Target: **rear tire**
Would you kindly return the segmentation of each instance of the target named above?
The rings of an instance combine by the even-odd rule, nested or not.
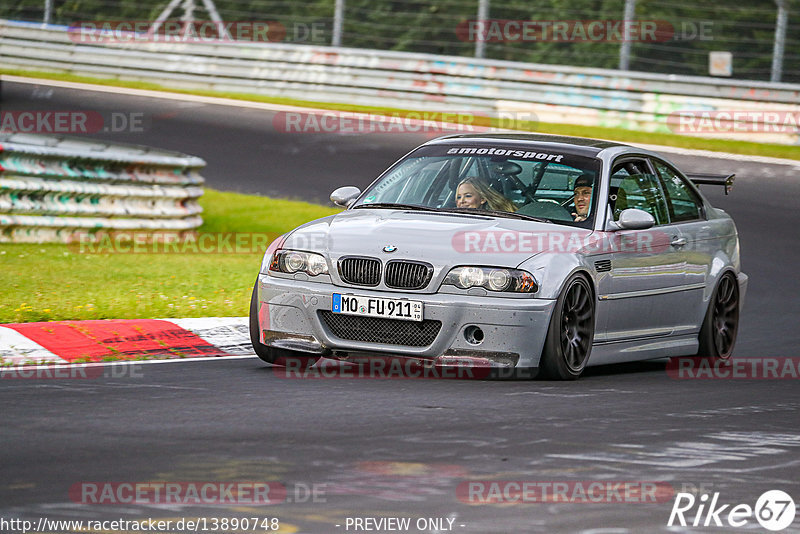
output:
[[[595,306],[593,294],[589,281],[582,274],[575,274],[569,279],[557,300],[551,318],[540,364],[540,370],[543,377],[555,380],[575,380],[580,377],[590,356],[593,342],[595,326]]]
[[[739,314],[739,289],[737,279],[728,271],[720,279],[712,294],[699,336],[699,346],[697,356],[710,358],[723,361],[729,360],[732,354],[738,332]]]
[[[249,316],[249,330],[251,343],[256,354],[262,361],[270,364],[284,367],[287,366],[287,362],[291,361],[293,367],[304,369],[314,364],[320,357],[299,351],[294,351],[286,349],[279,349],[265,345],[260,342],[258,315],[258,281],[256,281],[251,297]]]

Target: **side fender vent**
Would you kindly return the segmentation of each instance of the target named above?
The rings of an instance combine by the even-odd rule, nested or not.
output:
[[[607,272],[611,271],[612,266],[610,258],[606,260],[599,260],[594,263],[596,272]]]

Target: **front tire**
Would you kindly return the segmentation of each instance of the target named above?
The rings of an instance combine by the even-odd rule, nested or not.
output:
[[[590,356],[594,337],[595,323],[595,305],[590,283],[582,274],[575,274],[569,279],[557,301],[551,318],[540,364],[541,373],[543,377],[555,380],[577,380],[582,373]]]
[[[249,316],[249,332],[252,346],[257,356],[263,361],[270,364],[284,367],[287,366],[287,362],[292,361],[294,367],[304,369],[311,366],[317,361],[319,357],[314,355],[309,355],[303,352],[284,349],[279,349],[265,345],[260,342],[258,314],[258,281],[256,281],[251,297]]]
[[[738,332],[739,314],[739,287],[736,279],[731,272],[723,274],[714,290],[701,329],[699,337],[699,347],[697,356],[710,358],[723,361],[729,360],[732,354]]]

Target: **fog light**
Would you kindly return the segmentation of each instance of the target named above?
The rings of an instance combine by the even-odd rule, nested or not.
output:
[[[464,333],[465,340],[469,343],[473,345],[479,345],[483,342],[484,338],[484,333],[480,327],[473,325],[471,325],[465,328]]]

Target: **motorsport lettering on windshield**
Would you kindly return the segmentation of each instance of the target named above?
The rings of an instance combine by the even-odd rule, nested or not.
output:
[[[548,161],[560,162],[564,156],[563,154],[551,154],[540,152],[500,148],[455,147],[447,150],[447,155],[490,155],[503,156],[524,159],[534,159]]]

